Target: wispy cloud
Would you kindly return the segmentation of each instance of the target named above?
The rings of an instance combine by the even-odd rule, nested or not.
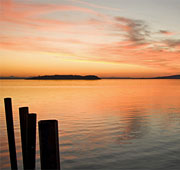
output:
[[[148,27],[144,21],[140,20],[135,20],[127,18],[121,17],[115,17],[115,19],[118,23],[114,26],[116,26],[116,28],[120,29],[119,31],[123,30],[124,31],[127,33],[126,37],[131,41],[138,44],[146,43],[146,39],[149,35],[150,37],[150,31],[149,33]]]
[[[13,1],[11,0],[2,0],[1,5],[2,12],[1,13],[1,22],[7,22],[11,23],[24,25],[31,26],[35,26],[40,27],[42,23],[43,25],[45,22],[48,26],[48,24],[59,25],[69,25],[74,24],[69,22],[64,22],[60,20],[54,19],[45,19],[45,18],[40,16],[40,15],[58,11],[76,11],[89,14],[98,16],[100,14],[99,13],[87,8],[84,8],[76,6],[69,5],[41,4],[26,3]]]
[[[70,1],[75,2],[81,4],[86,5],[90,7],[102,9],[109,10],[117,11],[121,11],[121,9],[117,8],[109,7],[101,5],[99,5],[92,3],[87,2],[79,0],[67,0]]]
[[[158,50],[152,47],[140,46],[136,48],[130,48],[129,43],[131,42],[127,42],[127,44],[125,43],[104,44],[103,44],[96,49],[95,53],[99,54],[102,58],[102,60],[114,62],[124,63],[142,65],[152,67],[159,67],[168,69],[177,68],[177,65],[174,63],[180,63],[180,52],[178,51],[177,51]],[[178,67],[180,70],[180,65]]]

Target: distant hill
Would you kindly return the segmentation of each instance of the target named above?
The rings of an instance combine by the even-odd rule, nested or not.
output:
[[[44,76],[30,77],[26,79],[37,80],[96,80],[100,79],[100,78],[94,75],[80,76],[82,75],[46,75]]]
[[[104,77],[101,79],[180,79],[180,75],[174,75],[170,76],[165,76],[159,77],[145,78],[140,78],[126,77]]]
[[[168,76],[156,77],[153,79],[180,79],[180,75],[171,75],[173,76]]]

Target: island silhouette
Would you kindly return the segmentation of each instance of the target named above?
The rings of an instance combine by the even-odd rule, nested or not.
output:
[[[46,76],[42,76],[30,77],[26,79],[37,80],[97,80],[102,79],[97,76],[93,75],[80,76],[82,75],[44,75]]]

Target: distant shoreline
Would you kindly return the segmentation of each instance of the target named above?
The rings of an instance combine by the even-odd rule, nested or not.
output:
[[[145,78],[141,77],[143,78],[139,77],[141,78],[126,77],[102,77],[102,79],[180,79],[180,75],[170,75],[172,76],[167,76],[155,77]]]
[[[143,78],[139,77],[141,78],[125,77],[100,77],[93,75],[82,76],[80,75],[46,75],[44,76],[27,77],[16,77],[12,76],[8,77],[0,77],[0,79],[17,79],[34,80],[92,80],[109,79],[180,79],[180,75],[165,76],[159,77]]]

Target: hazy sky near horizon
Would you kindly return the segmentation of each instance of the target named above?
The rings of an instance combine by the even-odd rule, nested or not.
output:
[[[51,74],[95,74],[99,76],[133,76],[137,77],[148,76],[156,76],[176,74],[180,74],[180,0],[0,0],[0,76],[25,76]]]

